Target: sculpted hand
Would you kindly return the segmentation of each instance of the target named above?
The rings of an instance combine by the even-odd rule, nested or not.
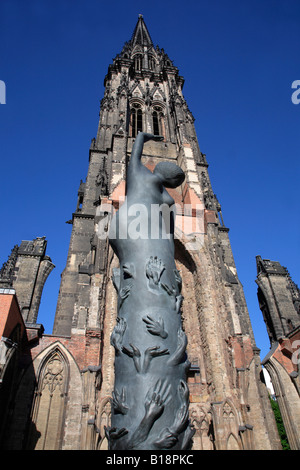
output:
[[[130,357],[140,357],[141,355],[141,354],[138,348],[131,344],[130,345],[131,349],[132,347],[132,351],[131,351],[125,347],[123,345],[122,350],[122,351]]]
[[[162,286],[168,294],[170,296],[176,297],[176,289],[174,285],[173,284],[171,288],[166,284],[164,283],[163,282]]]
[[[128,285],[124,287],[121,289],[119,294],[122,300],[124,300],[129,296],[132,286],[132,284],[128,284]]]
[[[144,356],[144,360],[143,371],[146,372],[152,359],[152,358],[157,357],[164,355],[169,354],[169,350],[167,349],[160,350],[160,347],[158,346],[154,346],[146,349]]]
[[[187,345],[187,339],[186,335],[183,330],[180,327],[177,334],[178,340],[177,347],[175,351],[168,360],[168,365],[174,365],[179,364],[185,354],[185,350]]]
[[[175,287],[173,284],[172,287],[170,287],[166,284],[165,283],[161,283],[161,287],[165,290],[170,297],[172,304],[173,309],[175,310],[178,305],[177,304],[177,298],[179,297],[180,299],[181,295],[180,293],[179,296],[177,296],[177,292]]]
[[[122,437],[128,433],[128,429],[127,431],[126,428],[117,429],[116,427],[110,428],[105,426],[105,433],[108,440],[112,439],[114,440],[118,439]]]
[[[155,447],[162,449],[168,449],[174,446],[178,440],[176,435],[171,431],[167,428],[164,428],[160,433],[157,440],[154,443]]]
[[[112,346],[114,346],[117,352],[120,352],[122,339],[127,325],[125,319],[117,317],[117,323],[111,335],[111,337],[110,342]]]
[[[178,390],[180,398],[181,405],[176,414],[174,422],[170,429],[171,432],[176,435],[180,434],[183,429],[185,428],[188,418],[189,398],[189,392],[188,387],[185,381],[181,380],[178,387]]]
[[[159,415],[163,408],[163,401],[160,396],[155,394],[157,393],[153,393],[153,394],[150,401],[146,402],[145,407],[147,416],[152,418],[154,419]]]
[[[185,404],[188,403],[189,397],[189,390],[186,382],[182,380],[180,380],[180,383],[178,388],[179,394],[181,401],[181,403]]]
[[[160,346],[152,346],[154,347],[147,348],[145,352],[145,357],[147,356],[156,357],[164,355],[169,354],[169,350],[167,349],[160,350]]]
[[[145,441],[152,427],[154,422],[160,415],[163,411],[164,407],[168,401],[170,397],[170,393],[171,385],[168,385],[167,381],[158,380],[155,386],[150,389],[149,390],[145,398],[145,414],[142,420],[137,428],[134,432],[132,436],[127,445],[127,449],[132,449],[142,442]]]
[[[118,392],[118,390],[115,390],[112,394],[112,403],[115,410],[116,411],[124,415],[127,414],[128,410],[128,406],[126,405],[126,401],[125,388],[123,388],[121,393]]]
[[[146,413],[145,417],[152,418],[154,421],[162,411],[169,395],[170,390],[172,385],[168,385],[167,381],[163,382],[160,379],[156,384],[154,388],[150,389],[147,394],[145,401],[145,407]]]
[[[155,335],[160,336],[164,339],[167,338],[168,334],[167,333],[164,329],[164,323],[162,318],[161,317],[157,320],[152,319],[148,314],[146,318],[145,316],[142,320],[146,323],[147,329],[151,334]]]
[[[123,346],[122,349],[123,353],[124,353],[130,357],[133,358],[134,364],[136,368],[137,372],[141,372],[141,355],[140,350],[136,347],[134,345],[130,344],[130,347],[133,349],[131,350]]]
[[[180,313],[181,306],[184,299],[184,298],[180,293],[177,297],[176,295],[175,309],[177,313]]]
[[[146,267],[146,274],[148,278],[152,280],[155,285],[158,285],[159,282],[162,274],[165,268],[165,266],[163,262],[155,256],[156,257],[150,257]]]
[[[135,276],[135,268],[133,263],[127,263],[123,265],[123,273],[124,279],[129,278],[134,278]]]
[[[187,337],[183,330],[180,328],[179,327],[178,334],[178,348],[183,349],[185,349],[187,345]]]
[[[176,268],[175,270],[173,270],[175,278],[179,291],[180,292],[181,292],[182,286],[182,279],[180,273]]]

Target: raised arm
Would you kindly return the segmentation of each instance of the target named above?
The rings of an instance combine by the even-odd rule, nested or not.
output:
[[[139,172],[140,168],[141,164],[142,166],[141,160],[143,149],[144,143],[150,140],[160,141],[163,140],[163,136],[156,136],[152,134],[149,133],[139,132],[135,140],[132,150],[130,162],[128,168],[128,176],[129,178],[133,176],[134,176],[135,172]]]

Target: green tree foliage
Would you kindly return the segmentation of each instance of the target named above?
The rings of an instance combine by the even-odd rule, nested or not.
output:
[[[285,428],[283,422],[279,407],[278,402],[270,397],[269,396],[270,400],[271,406],[274,413],[275,419],[277,426],[282,446],[283,450],[290,450],[290,448],[287,437]]]

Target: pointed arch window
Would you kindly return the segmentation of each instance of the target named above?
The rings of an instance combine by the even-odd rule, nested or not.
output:
[[[162,108],[159,106],[155,106],[153,109],[152,115],[153,133],[155,135],[161,135],[165,137],[165,136],[164,116]]]
[[[131,108],[130,115],[130,131],[131,137],[136,137],[138,133],[143,131],[143,115],[141,105],[138,103],[133,103]]]
[[[142,64],[143,58],[142,54],[137,54],[136,56],[135,54],[134,61],[135,71],[141,71],[142,69]]]
[[[153,56],[149,55],[148,58],[148,66],[150,70],[154,71],[155,69],[155,61]]]
[[[159,135],[159,124],[158,115],[157,111],[154,111],[153,114],[153,131],[154,135]]]
[[[57,347],[45,360],[41,368],[38,381],[33,408],[32,419],[29,437],[28,448],[39,450],[57,450],[61,448],[61,443],[63,419],[68,380],[68,370],[66,360],[60,350]]]

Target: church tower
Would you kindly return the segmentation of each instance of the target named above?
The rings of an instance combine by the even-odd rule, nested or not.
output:
[[[118,261],[108,243],[108,231],[112,215],[123,203],[126,192],[126,174],[133,144],[138,132],[142,131],[163,136],[163,141],[150,141],[144,144],[143,162],[151,171],[159,161],[175,162],[185,172],[185,180],[181,186],[168,190],[176,204],[175,255],[177,268],[182,278],[182,325],[188,340],[187,351],[191,365],[188,372],[188,384],[190,395],[190,422],[194,429],[193,449],[217,450],[240,449],[279,449],[280,443],[265,384],[262,380],[259,350],[256,346],[242,287],[238,277],[229,239],[229,230],[224,223],[220,204],[215,195],[210,181],[206,156],[200,150],[194,125],[194,118],[183,95],[184,79],[164,49],[154,45],[141,14],[131,37],[109,66],[104,82],[104,95],[101,101],[98,129],[89,149],[89,165],[86,179],[80,182],[76,208],[71,219],[72,231],[66,265],[62,275],[52,336],[47,334],[30,346],[32,362],[29,372],[24,373],[16,398],[10,433],[13,437],[9,448],[21,447],[47,449],[107,449],[105,427],[110,427],[111,399],[114,388],[114,349],[110,341],[117,314],[117,297],[112,280],[112,269],[118,267]],[[21,415],[30,410],[29,425],[20,425]],[[25,433],[30,437],[24,445]]]
[[[108,245],[106,235],[111,213],[119,208],[125,195],[125,178],[133,142],[138,132],[142,131],[165,136],[162,142],[147,142],[144,147],[144,163],[150,170],[161,160],[175,162],[184,170],[186,177],[182,187],[170,190],[177,206],[176,247],[177,266],[183,280],[182,290],[184,298],[182,309],[183,326],[188,338],[188,353],[191,363],[189,378],[191,423],[195,427],[194,446],[199,449],[227,449],[272,448],[277,445],[277,439],[263,386],[260,379],[260,361],[252,330],[242,287],[237,274],[228,234],[229,230],[224,224],[220,205],[213,191],[209,177],[206,156],[200,151],[194,125],[194,118],[182,94],[184,79],[164,50],[154,45],[141,14],[132,36],[110,65],[104,81],[105,90],[101,105],[97,136],[92,141],[89,153],[89,167],[86,181],[80,183],[77,206],[72,219],[72,232],[67,264],[62,276],[53,335],[78,335],[93,331],[100,332],[100,353],[103,379],[100,400],[109,400],[113,387],[113,349],[109,341],[116,314],[116,296],[111,282],[112,269],[118,263]]]

